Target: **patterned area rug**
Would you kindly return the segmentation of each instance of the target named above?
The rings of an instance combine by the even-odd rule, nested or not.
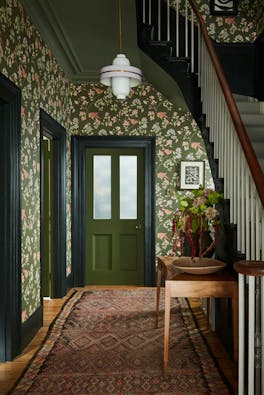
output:
[[[33,360],[22,378],[13,391],[12,395],[21,394],[96,394],[101,395],[112,394],[116,395],[153,394],[199,395],[204,394],[231,394],[218,369],[196,325],[186,299],[172,299],[168,373],[166,380],[163,379],[162,370],[163,365],[164,303],[164,294],[161,295],[160,324],[158,329],[155,328],[155,302],[156,294],[154,288],[140,288],[131,290],[120,290],[116,289],[87,291],[77,291],[66,304],[55,321],[42,347]]]

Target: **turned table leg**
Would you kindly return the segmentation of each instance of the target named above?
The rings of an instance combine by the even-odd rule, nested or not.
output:
[[[165,313],[164,332],[164,357],[163,374],[164,378],[166,378],[167,372],[168,358],[169,338],[170,315],[170,311],[171,295],[168,283],[165,282]]]
[[[156,328],[158,328],[159,320],[159,314],[160,296],[161,278],[162,274],[162,270],[160,266],[160,264],[158,264],[157,276],[156,289]]]

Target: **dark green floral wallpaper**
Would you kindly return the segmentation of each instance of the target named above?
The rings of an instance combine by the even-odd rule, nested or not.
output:
[[[68,172],[67,181],[67,273],[71,271],[70,206],[71,202],[70,195],[70,134],[123,135],[155,135],[157,148],[156,155],[156,254],[169,254],[171,249],[170,234],[172,213],[175,207],[175,202],[172,196],[167,193],[168,189],[176,190],[179,179],[178,165],[181,159],[193,159],[205,160],[206,156],[199,130],[190,113],[175,107],[150,85],[146,83],[135,89],[126,101],[118,101],[112,97],[111,92],[99,84],[85,85],[76,85],[70,84],[51,53],[30,21],[18,0],[0,0],[0,71],[22,89],[22,105],[21,109],[22,129],[21,155],[22,207],[21,215],[22,228],[22,321],[26,320],[36,310],[40,302],[40,178],[39,109],[42,108],[66,128],[68,134],[67,149]],[[252,25],[247,33],[247,40],[253,39]],[[210,172],[207,165],[207,187],[211,184]],[[200,0],[201,6],[206,7],[205,0]],[[239,41],[238,33],[234,33]],[[223,41],[226,35],[221,35]]]
[[[170,249],[169,241],[170,225],[169,215],[173,209],[173,203],[171,196],[167,197],[165,191],[175,183],[177,161],[181,158],[198,159],[205,159],[204,147],[198,129],[189,113],[176,109],[149,85],[143,85],[134,91],[133,95],[124,103],[113,99],[111,93],[100,85],[82,86],[75,86],[69,83],[50,51],[41,39],[39,34],[31,23],[20,3],[16,0],[0,0],[0,63],[1,71],[22,89],[22,105],[21,109],[22,125],[21,157],[22,205],[22,321],[26,320],[36,309],[40,302],[40,184],[39,117],[39,109],[42,108],[65,127],[69,133],[108,135],[157,135],[157,253],[167,253]],[[67,230],[67,272],[70,272],[70,254],[71,250],[70,237],[70,148],[68,139]],[[72,115],[72,100],[74,104],[74,114]]]
[[[264,4],[263,0],[238,1],[238,14],[234,16],[216,16],[210,14],[210,0],[195,0],[199,10],[203,16],[209,34],[212,39],[218,42],[253,42],[256,38],[264,29]],[[170,0],[172,6],[175,8],[176,0]]]
[[[76,86],[73,92],[73,103],[74,107],[72,133],[74,134],[108,136],[112,135],[147,136],[156,136],[156,255],[166,255],[171,253],[172,244],[170,239],[173,213],[177,202],[174,196],[167,193],[170,188],[175,193],[179,184],[179,165],[181,160],[206,160],[206,187],[213,186],[204,146],[199,129],[190,113],[174,106],[150,85],[145,84],[133,89],[127,100],[121,101],[113,98],[111,91],[98,84]]]
[[[48,48],[43,43],[39,34],[31,23],[20,3],[16,0],[0,0],[0,71],[22,89],[22,99],[21,116],[22,122],[21,153],[22,213],[21,211],[22,226],[22,321],[26,320],[36,309],[40,302],[40,201],[40,160],[39,111],[41,107],[68,130],[70,126],[71,103],[70,96],[70,85]],[[68,246],[67,250],[68,260],[68,271],[70,267],[70,240],[68,236]],[[71,227],[68,218],[68,230]]]

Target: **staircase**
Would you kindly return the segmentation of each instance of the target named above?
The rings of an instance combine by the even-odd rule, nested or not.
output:
[[[169,7],[169,2],[162,0],[149,1],[143,0],[143,9],[142,6],[142,1],[138,0],[137,3],[138,25],[138,41],[139,47],[170,75],[177,83],[181,90],[188,106],[196,121],[198,121],[202,111],[200,90],[198,86],[197,66],[198,34],[198,29],[194,22],[194,12],[185,1],[184,15],[180,12],[179,5],[174,9]]]
[[[138,43],[141,49],[173,77],[181,89],[190,110],[201,129],[207,151],[209,161],[217,190],[223,190],[226,204],[223,214],[226,224],[223,240],[219,250],[220,258],[228,262],[229,271],[236,260],[245,259],[253,264],[259,261],[264,261],[264,176],[263,172],[264,152],[263,126],[264,116],[260,111],[260,104],[252,99],[246,99],[240,96],[233,97],[213,45],[207,33],[204,21],[197,8],[194,0],[174,0],[174,10],[170,10],[170,0],[137,0],[138,26]],[[239,274],[239,287],[240,293],[239,306],[239,333],[244,333],[244,328],[247,321],[251,327],[249,333],[257,333],[255,326],[254,317],[262,317],[262,360],[257,354],[256,341],[248,341],[248,363],[245,369],[245,339],[240,336],[239,349],[239,395],[245,395],[245,370],[248,374],[248,393],[258,395],[254,390],[255,382],[259,381],[256,388],[260,389],[260,381],[257,377],[256,370],[261,363],[263,373],[264,364],[264,280],[261,287],[256,286],[261,295],[263,303],[256,302],[255,284],[251,280],[248,304],[245,300],[246,282]],[[220,326],[230,322],[230,314],[224,314],[228,309],[227,305],[225,311],[216,310]],[[221,337],[224,343],[229,340],[228,328],[224,326]],[[250,320],[245,319],[246,305],[248,305]],[[262,395],[264,394],[264,381],[262,381]]]
[[[261,108],[262,104],[261,102],[254,98],[241,95],[233,95],[235,100],[242,119],[246,128],[248,135],[253,147],[259,162],[261,168],[264,174],[264,113]]]

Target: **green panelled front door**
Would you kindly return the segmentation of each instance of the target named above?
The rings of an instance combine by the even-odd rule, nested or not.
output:
[[[86,149],[86,284],[103,284],[144,285],[144,151],[140,149],[98,148]]]

